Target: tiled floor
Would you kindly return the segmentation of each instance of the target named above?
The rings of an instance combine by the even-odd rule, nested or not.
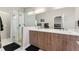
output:
[[[5,51],[3,47],[4,46],[9,44],[13,42],[12,41],[11,39],[6,39],[2,40],[2,49],[1,47],[0,51]],[[19,48],[14,51],[27,51],[22,47]],[[39,51],[44,51],[40,49]],[[27,47],[26,46],[26,48],[27,48]]]

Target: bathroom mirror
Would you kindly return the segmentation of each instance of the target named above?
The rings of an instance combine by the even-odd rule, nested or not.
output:
[[[55,16],[54,19],[54,29],[63,29],[63,21],[62,16]]]

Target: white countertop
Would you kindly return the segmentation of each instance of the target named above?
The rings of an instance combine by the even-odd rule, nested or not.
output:
[[[72,35],[79,36],[79,32],[78,32],[71,30],[64,30],[54,29],[50,28],[52,29],[48,28],[50,29],[42,28],[32,27],[24,27],[24,29],[27,29],[28,28],[28,30],[36,31],[45,32],[54,33],[63,34]]]

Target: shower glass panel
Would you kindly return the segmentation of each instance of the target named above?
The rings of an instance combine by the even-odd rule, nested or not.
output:
[[[13,42],[15,42],[22,46],[23,44],[23,38],[22,37],[24,36],[22,36],[24,24],[24,11],[14,10],[13,9],[12,22],[12,38]]]

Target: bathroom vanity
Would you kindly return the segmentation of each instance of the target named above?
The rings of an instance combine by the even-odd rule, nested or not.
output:
[[[45,29],[31,28],[33,29],[29,29],[29,36],[30,42],[29,40],[30,44],[31,44],[38,47],[43,50],[48,51],[79,51],[79,33],[73,31],[65,30],[49,29]]]

